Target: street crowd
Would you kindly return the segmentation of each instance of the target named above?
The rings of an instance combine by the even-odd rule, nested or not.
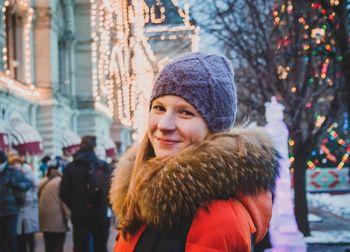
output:
[[[96,136],[84,136],[81,141],[80,148],[73,156],[73,160],[69,160],[65,157],[57,156],[53,158],[46,156],[42,159],[39,167],[40,173],[39,177],[34,171],[33,166],[17,154],[12,152],[6,153],[0,150],[0,252],[35,252],[35,240],[34,236],[38,231],[43,233],[46,252],[62,252],[67,232],[73,226],[74,251],[106,251],[111,216],[111,212],[108,206],[108,190],[111,171],[111,165],[106,162],[104,153],[96,145]]]

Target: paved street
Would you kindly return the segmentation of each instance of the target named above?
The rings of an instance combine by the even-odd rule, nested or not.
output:
[[[43,236],[42,233],[38,233],[37,235],[36,233],[36,247],[35,252],[45,252]],[[73,250],[72,230],[70,230],[67,234],[67,235],[64,248],[64,252],[72,252]],[[108,243],[108,252],[112,252],[113,251],[114,243],[115,243],[116,231],[112,225],[111,225],[109,238]]]
[[[331,231],[335,231],[339,230],[350,231],[350,220],[343,218],[323,210],[316,208],[311,208],[310,213],[314,214],[322,218],[322,222],[316,222],[310,223],[311,230],[324,231],[324,232]],[[350,252],[350,243],[346,244],[320,244],[307,244],[308,252]],[[36,234],[36,252],[45,252],[43,238],[41,233]],[[69,231],[67,235],[65,245],[64,252],[71,252],[73,247],[72,236],[72,231]],[[109,252],[113,251],[114,242],[116,231],[111,224],[108,246]]]
[[[350,220],[340,217],[332,213],[321,210],[317,208],[311,208],[309,212],[320,216],[323,220],[319,222],[310,223],[311,230],[324,231],[324,232],[341,230],[346,231],[350,231]],[[324,244],[318,243],[320,244],[308,244],[308,252],[350,252],[350,243],[344,244],[335,243],[333,244]]]

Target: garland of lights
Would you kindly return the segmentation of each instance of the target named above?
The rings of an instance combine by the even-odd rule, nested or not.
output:
[[[4,47],[2,49],[2,60],[4,64],[5,73],[8,75],[10,75],[10,70],[9,72],[8,67],[7,60],[8,62],[7,51],[8,53],[7,45],[8,44],[4,43]],[[9,1],[5,1],[4,4],[4,6],[2,8],[2,19],[4,30],[5,31],[7,30],[6,25],[6,11],[9,5]]]
[[[145,23],[161,24],[165,19],[165,11],[164,7],[159,1],[156,3],[160,9],[160,16],[156,20],[155,13],[155,8],[149,8],[144,1],[133,1],[131,5],[128,1],[122,0],[114,1],[114,10],[123,10],[116,13],[115,23],[117,39],[111,50],[110,59],[111,78],[115,84],[118,115],[120,122],[124,125],[131,127],[134,131],[133,138],[138,139],[142,136],[146,126],[150,93],[154,77],[154,68],[152,64],[155,62],[155,58],[145,35],[144,36]],[[186,26],[186,22],[184,26],[175,27],[171,27],[157,26],[152,26],[152,32],[160,32],[164,34],[168,32],[182,32],[196,31],[189,34],[185,35],[193,41],[197,41],[198,37],[192,35],[192,33],[198,33],[198,29],[194,26]],[[180,13],[184,19],[188,20],[188,13]],[[177,39],[184,34],[176,35],[172,34],[172,39]]]
[[[146,118],[148,111],[148,99],[154,77],[152,65],[148,58],[154,60],[153,54],[143,33],[144,26],[143,3],[136,1],[132,4],[127,3],[130,1],[121,0],[113,1],[112,6],[115,11],[114,15],[110,15],[106,13],[102,13],[103,8],[100,6],[100,15],[105,14],[100,19],[103,24],[99,28],[99,54],[97,73],[104,71],[99,77],[99,81],[108,74],[108,81],[103,84],[108,92],[114,85],[116,92],[116,97],[118,113],[118,118],[122,124],[132,128],[134,131],[133,139],[140,138],[143,132],[143,128],[146,124]],[[110,50],[103,50],[109,45],[110,37],[110,25],[114,25],[117,39]],[[113,24],[113,16],[116,17]]]
[[[34,10],[30,7],[29,0],[20,0],[18,6],[19,4],[19,9],[25,10],[23,12],[25,16],[25,21],[23,33],[24,41],[24,58],[25,78],[26,84],[30,86],[31,90],[35,88],[32,84],[32,76],[31,74],[32,70],[31,65],[32,67],[31,60],[31,37],[30,39],[31,33],[32,23]],[[4,63],[4,70],[7,75],[11,75],[11,72],[9,68],[8,61],[8,48],[5,42],[2,51],[2,59]],[[10,5],[10,1],[5,1],[2,10],[2,19],[4,30],[6,32],[6,12]]]
[[[332,126],[327,129],[327,131],[329,134],[331,139],[336,142],[342,147],[346,147],[346,151],[345,152],[342,156],[341,160],[337,165],[337,169],[339,170],[343,168],[345,163],[348,161],[350,153],[350,143],[349,143],[339,136],[337,132],[333,129],[337,128],[337,124],[335,122]],[[320,148],[326,156],[327,159],[334,162],[335,164],[337,161],[335,155],[334,156],[326,145],[328,143],[328,139],[324,139],[321,144]],[[315,164],[316,163],[308,159],[307,164],[310,169],[320,168]]]
[[[335,122],[327,131],[333,140],[337,142],[340,146],[345,147],[346,145],[346,150],[344,154],[342,156],[341,160],[336,166],[338,170],[342,169],[344,166],[346,162],[348,162],[350,154],[350,143],[346,141],[342,138],[340,138],[338,134],[334,129],[337,125]],[[329,141],[326,139],[321,142],[320,148],[321,152],[325,154],[327,159],[332,161],[335,162],[337,161],[335,155],[334,156],[326,145]],[[313,169],[320,169],[320,167],[315,164],[316,163],[308,159],[307,164],[308,168]],[[288,143],[291,148],[293,148],[293,147],[295,143],[294,143],[293,139],[289,139]],[[290,155],[289,161],[292,165],[295,159],[293,155]]]
[[[306,19],[305,13],[298,18],[298,22],[303,28],[306,31],[304,35],[304,41],[301,47],[300,55],[304,55],[305,60],[308,60],[308,57],[317,56],[320,50],[333,55],[336,53],[335,41],[328,36],[329,23],[334,23],[334,27],[337,27],[336,23],[336,14],[331,8],[327,10],[317,1],[310,3],[310,7],[319,15],[317,21],[314,19],[309,22]],[[314,85],[318,79],[330,87],[334,84],[334,80],[332,80],[329,73],[331,59],[328,55],[319,61],[319,70],[315,69],[314,74],[308,80],[308,85]],[[272,14],[275,27],[276,26],[285,25],[285,21],[282,22],[281,14],[291,14],[294,10],[293,1],[285,1],[287,2],[280,5],[276,4]],[[333,140],[337,142],[342,148],[346,148],[346,152],[342,156],[341,161],[337,165],[337,169],[342,169],[344,165],[348,161],[350,153],[350,142],[339,137],[332,126],[327,130]],[[276,71],[280,79],[287,80],[289,74],[290,68],[288,65],[278,65]],[[277,49],[281,49],[283,47],[290,46],[291,41],[288,35],[284,35],[278,40],[276,45]],[[328,160],[337,161],[327,146],[327,142],[323,141],[320,146],[322,153],[325,154]],[[318,129],[322,125],[326,118],[324,115],[315,115],[315,124]],[[319,168],[315,163],[308,159],[307,164],[308,168],[312,169]],[[334,7],[340,4],[340,0],[329,0],[329,6]],[[295,93],[299,90],[296,85],[291,84],[290,92]],[[307,110],[314,105],[310,102],[306,102],[305,107]],[[289,145],[292,149],[295,143],[294,143],[293,139],[289,139]],[[291,154],[289,160],[292,164],[296,158]],[[342,56],[338,56],[334,59],[339,62],[342,60]]]
[[[91,7],[90,11],[91,21],[90,19],[92,43],[91,46],[92,80],[92,92],[95,102],[95,107],[102,111],[109,116],[112,117],[114,112],[114,96],[113,82],[111,81],[110,64],[110,43],[112,39],[111,35],[111,31],[113,28],[113,9],[108,1],[104,1],[97,4],[95,0],[90,0]]]
[[[111,115],[114,113],[114,108],[118,109],[117,114],[119,119],[122,124],[132,128],[134,131],[133,138],[136,139],[140,138],[145,130],[148,111],[148,107],[151,88],[154,78],[154,66],[155,58],[145,35],[144,36],[145,23],[150,22],[156,24],[162,23],[165,19],[165,9],[161,2],[157,0],[156,4],[160,11],[160,17],[156,17],[155,10],[155,5],[150,9],[144,1],[138,1],[116,0],[106,0],[99,2],[95,0],[90,0],[91,6],[92,66],[92,88],[96,107]],[[165,31],[163,26],[159,26],[152,32],[160,32],[164,34],[168,32],[173,34],[168,35],[168,39],[190,38],[194,42],[198,42],[198,28],[194,26],[189,25],[189,19],[188,10],[183,11],[179,7],[179,13],[184,21],[184,25],[177,27],[167,27]],[[193,49],[197,49],[197,43],[192,43]],[[112,32],[115,40],[111,46],[112,36]],[[107,106],[102,105],[107,102]]]

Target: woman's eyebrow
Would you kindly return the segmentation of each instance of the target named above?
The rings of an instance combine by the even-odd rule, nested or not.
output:
[[[152,103],[152,107],[154,105],[162,105],[164,104],[160,101],[155,101]]]

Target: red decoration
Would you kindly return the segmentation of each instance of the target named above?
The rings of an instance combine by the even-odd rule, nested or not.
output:
[[[318,3],[312,3],[311,6],[312,8],[317,9],[322,7],[322,5]]]
[[[63,150],[66,155],[73,155],[79,150],[80,146],[80,144],[76,144],[74,145],[68,146],[63,148]]]
[[[289,37],[284,37],[286,38],[283,38],[279,40],[278,39],[277,45],[280,46],[288,46],[290,42],[291,41],[287,38]]]
[[[117,151],[116,153],[116,148],[109,148],[111,149],[106,149],[106,156],[112,158],[116,157]]]
[[[0,133],[0,150],[7,150],[8,146],[7,138],[7,134],[5,133]]]
[[[25,143],[13,146],[18,152],[20,156],[21,155],[23,156],[30,155],[30,156],[42,154],[43,150],[41,144],[41,142],[28,142],[30,143]]]

